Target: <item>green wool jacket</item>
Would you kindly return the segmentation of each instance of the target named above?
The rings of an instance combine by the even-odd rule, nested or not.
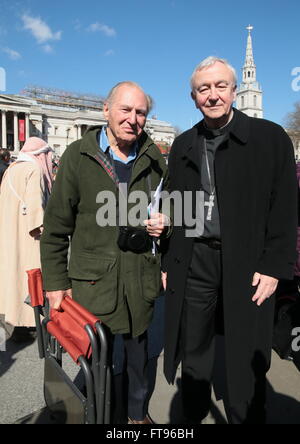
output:
[[[151,251],[139,254],[121,251],[117,244],[119,230],[118,226],[99,226],[97,218],[107,201],[98,197],[100,192],[106,191],[115,196],[118,203],[119,190],[113,175],[113,171],[105,166],[105,157],[100,151],[97,139],[101,127],[91,127],[82,139],[71,144],[62,157],[55,183],[45,213],[43,234],[41,240],[41,256],[44,290],[51,291],[72,288],[73,298],[101,319],[113,333],[130,333],[135,337],[141,334],[147,329],[152,318],[154,302],[159,293],[161,280],[160,271],[160,253],[153,255]],[[168,174],[165,162],[159,150],[152,140],[144,132],[139,140],[139,151],[133,167],[131,180],[128,187],[128,193],[141,190],[149,195],[149,182],[151,187],[154,192],[163,177],[165,190],[168,186]]]

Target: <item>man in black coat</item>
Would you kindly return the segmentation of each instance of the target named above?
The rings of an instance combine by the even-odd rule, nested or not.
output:
[[[185,224],[175,224],[163,265],[167,284],[166,298],[165,373],[168,382],[174,382],[177,366],[182,362],[182,385],[183,411],[188,422],[198,423],[208,414],[210,404],[212,376],[215,359],[215,335],[219,328],[224,333],[225,347],[226,393],[223,398],[229,423],[261,423],[265,421],[265,396],[266,374],[270,366],[274,309],[274,294],[279,279],[293,278],[296,244],[297,188],[294,157],[292,143],[283,129],[274,123],[261,119],[251,118],[231,107],[236,97],[236,72],[225,60],[209,57],[196,67],[191,80],[192,98],[204,117],[202,121],[181,135],[174,141],[169,160],[171,191],[179,191],[183,197],[188,190],[193,193],[193,219],[198,214],[197,207],[202,203],[198,196],[203,196],[204,220],[198,220],[192,238]],[[183,221],[190,215],[184,214]]]

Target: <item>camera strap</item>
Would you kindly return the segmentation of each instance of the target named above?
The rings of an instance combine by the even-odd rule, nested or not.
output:
[[[122,188],[123,188],[124,184],[120,183],[116,170],[115,161],[110,151],[109,151],[106,156],[112,170],[112,178],[114,178],[114,181],[119,191],[119,192],[123,197],[125,199],[127,198],[126,194]],[[148,198],[150,204],[151,202],[152,187],[151,172],[151,167],[146,177],[148,192]],[[119,213],[119,194],[117,194],[117,207],[116,209],[117,225],[119,228],[119,220],[120,222]]]

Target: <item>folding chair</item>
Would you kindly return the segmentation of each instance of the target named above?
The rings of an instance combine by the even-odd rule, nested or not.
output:
[[[110,424],[110,401],[111,379],[110,369],[107,364],[108,348],[104,327],[99,319],[69,297],[65,298],[61,305],[61,311],[52,311],[50,317],[46,315],[42,321],[44,301],[41,269],[28,270],[28,284],[32,307],[34,308],[40,358],[45,358],[44,389],[44,394],[46,405],[59,423],[70,424]],[[66,373],[62,367],[62,360],[63,350],[70,355],[74,362],[80,366],[84,376],[86,393],[79,390]]]

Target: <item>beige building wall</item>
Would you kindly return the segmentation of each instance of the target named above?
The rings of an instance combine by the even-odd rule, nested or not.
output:
[[[81,138],[88,126],[101,125],[105,124],[105,120],[102,111],[98,111],[85,109],[81,110],[62,106],[52,106],[39,103],[35,100],[21,96],[13,95],[0,95],[0,146],[4,148],[8,148],[12,150],[14,155],[17,155],[24,142],[19,142],[19,120],[24,120],[25,124],[26,138],[33,136],[41,137],[48,142],[58,156],[61,156],[69,144]],[[155,142],[164,142],[171,145],[175,137],[175,130],[169,123],[154,119],[148,119],[145,129]]]

